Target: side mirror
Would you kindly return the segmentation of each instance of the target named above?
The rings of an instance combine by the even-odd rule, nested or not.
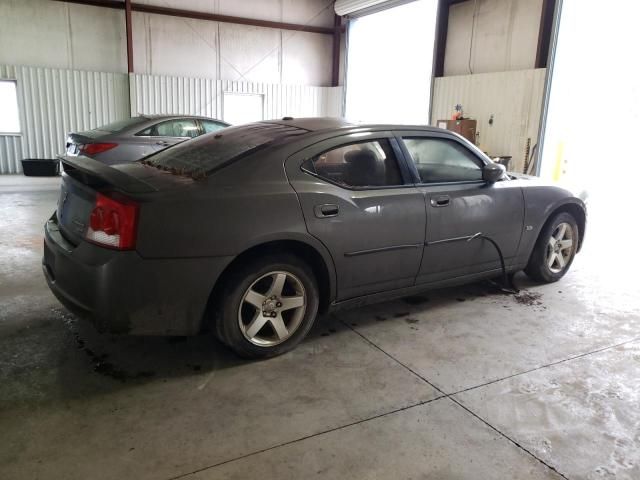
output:
[[[502,165],[494,162],[490,162],[483,167],[483,180],[490,183],[494,183],[502,179],[507,169]]]

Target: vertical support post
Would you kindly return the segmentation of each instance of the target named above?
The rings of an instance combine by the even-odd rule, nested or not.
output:
[[[540,22],[535,64],[535,68],[546,68],[548,60],[554,19],[554,13],[556,9],[556,0],[543,0]]]
[[[134,73],[133,54],[132,29],[132,11],[131,0],[125,0],[125,13],[126,33],[127,53],[128,73]]]
[[[334,15],[334,28],[333,37],[332,60],[332,73],[331,86],[338,86],[340,78],[340,57],[341,35],[341,17],[337,15]]]
[[[451,2],[450,0],[439,0],[437,10],[434,63],[433,77],[440,77],[444,76],[444,71],[445,53],[448,31],[449,9]]]

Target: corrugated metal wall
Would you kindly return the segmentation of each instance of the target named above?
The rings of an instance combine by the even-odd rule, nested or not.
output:
[[[531,138],[531,148],[537,141],[544,88],[545,69],[526,70],[443,77],[435,79],[432,109],[432,124],[436,125],[437,120],[450,118],[457,103],[463,106],[465,116],[478,120],[478,145],[492,156],[511,155],[513,159],[510,167],[511,171],[523,171],[525,151],[527,138]],[[489,125],[490,115],[494,115],[493,125]]]
[[[273,119],[285,116],[340,116],[342,111],[342,87],[325,87],[225,81],[213,79],[131,74],[131,114],[184,114],[203,115],[223,119],[223,92],[253,93],[264,95],[264,119]]]
[[[90,129],[129,115],[127,76],[122,74],[20,66],[0,66],[0,79],[10,79],[17,80],[18,102],[22,134],[17,136],[0,135],[0,173],[18,173],[22,171],[20,161],[24,158],[52,158],[64,151],[65,136],[69,131]]]
[[[21,117],[22,135],[0,135],[0,173],[18,173],[22,171],[20,161],[24,158],[54,158],[63,151],[67,132],[86,130],[139,113],[154,114],[172,113],[179,114],[192,114],[223,118],[222,96],[224,92],[241,92],[264,94],[264,119],[271,119],[286,116],[342,116],[342,87],[321,87],[222,81],[213,79],[159,76],[132,74],[130,86],[126,74],[56,69],[37,67],[0,66],[0,79],[17,80],[18,103]]]

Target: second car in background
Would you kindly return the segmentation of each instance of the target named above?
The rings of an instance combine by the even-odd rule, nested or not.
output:
[[[66,143],[66,155],[82,155],[96,159],[108,164],[115,164],[133,162],[188,139],[219,130],[230,125],[222,121],[205,117],[189,116],[146,115],[134,117],[102,126],[92,130],[69,134]]]

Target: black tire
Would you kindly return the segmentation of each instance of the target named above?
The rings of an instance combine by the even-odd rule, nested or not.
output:
[[[297,257],[289,254],[274,254],[267,257],[254,259],[237,268],[229,277],[217,302],[216,309],[218,313],[216,320],[215,331],[220,341],[242,357],[255,359],[273,357],[284,353],[296,347],[314,325],[319,305],[319,292],[316,279],[311,268]],[[269,319],[260,332],[272,333],[273,341],[281,342],[274,345],[258,345],[246,337],[241,326],[241,317],[263,315],[257,309],[243,300],[249,288],[256,289],[255,282],[268,282],[270,278],[264,276],[273,273],[283,272],[287,273],[287,288],[291,288],[290,282],[297,286],[297,280],[303,287],[303,294],[306,301],[303,314],[296,311],[296,328],[285,340],[280,340]],[[282,312],[283,320],[287,314]]]
[[[550,219],[544,226],[537,240],[525,271],[528,276],[533,279],[540,282],[549,283],[555,282],[564,276],[569,269],[575,257],[579,242],[579,230],[575,218],[570,214],[562,211]],[[571,228],[572,244],[567,260],[564,261],[564,266],[560,267],[554,263],[556,267],[552,269],[549,265],[548,256],[551,252],[550,240],[552,236],[562,224],[567,224]]]

